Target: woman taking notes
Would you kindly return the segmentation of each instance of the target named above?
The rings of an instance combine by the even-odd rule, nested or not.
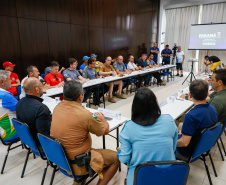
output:
[[[132,185],[134,177],[134,171],[137,165],[143,162],[150,161],[160,161],[175,160],[175,155],[178,135],[178,131],[173,118],[169,115],[161,115],[161,111],[159,106],[155,95],[150,89],[146,88],[139,88],[134,98],[132,106],[132,118],[130,121],[126,122],[120,134],[120,139],[121,147],[118,156],[119,160],[123,163],[127,165],[127,185]]]

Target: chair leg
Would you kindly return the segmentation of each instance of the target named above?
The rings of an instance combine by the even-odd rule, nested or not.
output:
[[[224,161],[224,157],[221,150],[218,140],[216,141],[218,142],[216,142],[221,156],[222,160],[223,161]]]
[[[36,157],[34,153],[33,154],[34,159],[36,159]]]
[[[24,176],[24,174],[26,167],[29,155],[30,155],[30,149],[29,147],[27,154],[24,165],[21,176],[22,179]]]
[[[207,174],[210,185],[213,185],[209,171],[208,166],[207,167],[205,156],[203,156],[203,160],[204,164]]]
[[[50,184],[51,185],[53,184],[54,176],[55,178],[56,167],[54,167],[51,179]]]
[[[7,150],[3,164],[1,172],[2,175],[3,173],[5,166],[8,156],[11,145],[9,145],[7,149]]]
[[[226,151],[221,137],[219,138],[224,152],[226,157]]]
[[[45,178],[47,170],[47,169],[49,165],[48,161],[47,160],[46,166],[44,170],[43,177],[42,178],[41,185],[45,184],[44,183]]]
[[[215,176],[216,178],[218,176],[216,171],[215,166],[213,162],[211,154],[209,152],[209,155],[212,166]]]

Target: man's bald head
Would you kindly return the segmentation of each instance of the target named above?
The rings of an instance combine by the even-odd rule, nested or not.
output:
[[[43,86],[39,79],[38,79],[34,77],[30,77],[26,79],[24,83],[24,86],[23,87],[26,94],[40,97],[41,95],[42,97],[43,91]]]

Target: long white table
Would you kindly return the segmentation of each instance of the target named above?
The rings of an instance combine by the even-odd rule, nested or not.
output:
[[[170,65],[165,65],[160,67],[156,67],[148,69],[135,71],[130,74],[127,74],[121,77],[117,76],[112,76],[98,79],[87,81],[84,85],[83,83],[83,88],[89,88],[103,84],[104,84],[116,81],[123,80],[131,78],[142,75],[147,75],[147,74],[156,72],[168,69],[171,69],[175,67],[175,65],[168,64]],[[45,92],[47,93],[42,96],[45,96],[52,97],[58,95],[62,95],[63,93],[63,87],[57,87],[55,88],[49,89]]]

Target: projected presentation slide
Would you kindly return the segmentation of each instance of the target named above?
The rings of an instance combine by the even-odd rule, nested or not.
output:
[[[191,25],[191,30],[190,35],[189,46],[188,48],[192,50],[225,50],[226,48],[226,24],[209,24],[205,25]]]

